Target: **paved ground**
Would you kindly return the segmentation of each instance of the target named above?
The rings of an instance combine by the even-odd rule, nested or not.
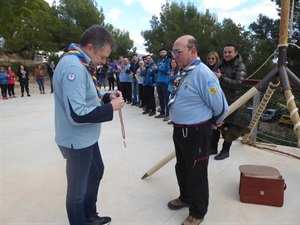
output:
[[[49,94],[49,87],[46,88],[46,95],[40,95],[36,84],[31,84],[31,91],[32,97],[20,97],[19,87],[16,87],[18,98],[5,101],[0,100],[0,151],[1,155],[0,188],[0,225],[68,225],[64,203],[66,190],[65,163],[54,141],[54,107],[53,95]],[[178,189],[174,171],[175,158],[150,177],[143,180],[141,178],[148,170],[173,151],[172,134],[172,126],[167,124],[160,119],[142,115],[141,109],[133,106],[126,105],[123,110],[123,115],[125,124],[127,149],[123,145],[119,120],[117,112],[113,121],[102,124],[102,133],[99,141],[106,168],[100,188],[98,203],[98,210],[101,215],[108,215],[112,217],[112,225],[179,225],[184,220],[188,213],[187,209],[176,211],[169,210],[166,205],[169,200],[178,196]],[[232,146],[231,157],[218,162],[211,157],[209,168],[210,198],[209,211],[203,223],[211,225],[242,225],[246,224],[259,225],[280,225],[284,224],[293,225],[300,225],[300,160],[284,155],[243,145],[240,141],[235,141]],[[282,174],[287,185],[284,195],[285,199],[283,207],[275,207],[241,203],[239,197],[239,167],[243,164],[254,164],[272,166],[278,169]],[[277,148],[299,156],[299,149],[279,146]]]

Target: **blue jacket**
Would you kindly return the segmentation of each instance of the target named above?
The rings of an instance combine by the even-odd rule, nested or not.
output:
[[[156,82],[159,82],[166,83],[168,79],[168,72],[170,68],[170,59],[171,61],[170,57],[166,56],[164,59],[158,60],[157,65],[158,66],[156,78]]]
[[[6,72],[0,72],[0,84],[8,84],[8,76]]]
[[[150,86],[154,87],[156,82],[155,79],[156,71],[152,69],[152,65],[153,66],[156,64],[152,61],[151,63],[145,65],[146,69],[146,72],[140,75],[145,77],[144,78],[143,86]]]

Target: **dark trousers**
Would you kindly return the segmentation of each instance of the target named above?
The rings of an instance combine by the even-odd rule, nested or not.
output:
[[[86,148],[80,149],[72,149],[60,146],[58,146],[63,156],[66,160],[67,188],[66,206],[67,210],[68,217],[70,225],[84,225],[87,220],[90,220],[96,217],[97,213],[96,205],[99,185],[103,175],[104,171],[104,166],[97,141],[95,144]]]
[[[218,130],[213,130],[212,134],[211,149],[213,151],[217,151],[218,147],[218,143],[220,138],[220,133],[221,135],[220,129],[216,129]],[[222,151],[229,152],[232,144],[232,142],[229,142],[224,140],[223,143],[221,152]],[[226,118],[225,117],[225,121],[227,121],[234,122],[237,112],[237,110],[236,110]]]
[[[29,82],[25,80],[24,81],[20,81],[21,91],[22,96],[24,93],[24,88],[26,91],[28,95],[29,93]]]
[[[139,96],[139,104],[142,106],[144,106],[144,89],[142,84],[138,84],[138,88],[139,92],[138,90]]]
[[[7,97],[7,90],[8,84],[0,84],[1,92],[2,97]]]
[[[209,158],[209,154],[211,135],[211,122],[206,123],[198,126],[190,127],[174,127],[173,134],[173,141],[175,146],[176,158],[177,161],[175,167],[176,174],[180,192],[179,198],[186,203],[190,203],[189,211],[191,216],[195,218],[203,218],[206,214],[208,209],[209,197],[208,175],[207,170]]]
[[[168,86],[167,84],[162,82],[158,82],[157,85],[157,92],[159,100],[159,104],[161,109],[160,114],[164,115],[169,116],[169,111],[167,106],[169,99],[169,94],[170,94],[168,90]]]
[[[144,86],[144,97],[146,109],[148,111],[150,110],[154,112],[156,111],[155,103],[154,88],[155,87],[149,86]]]
[[[120,88],[121,88],[120,90],[122,93],[124,100],[128,102],[131,102],[132,98],[131,100],[132,96],[132,87],[131,82],[120,82]]]
[[[14,88],[15,84],[8,84],[8,92],[9,96],[15,96],[15,93]]]
[[[50,81],[51,88],[51,92],[52,94],[54,90],[53,89],[53,75],[48,77],[50,78]]]
[[[109,90],[114,90],[114,86],[115,88],[114,84],[115,80],[114,82],[114,77],[108,77]]]

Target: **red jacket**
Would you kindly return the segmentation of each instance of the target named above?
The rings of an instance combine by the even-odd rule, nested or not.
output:
[[[9,71],[7,70],[6,72],[8,76],[8,84],[15,84],[15,81],[17,77],[15,73],[13,71]]]

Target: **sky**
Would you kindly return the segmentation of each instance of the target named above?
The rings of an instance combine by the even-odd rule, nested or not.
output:
[[[144,40],[140,33],[151,28],[150,23],[151,17],[155,15],[159,16],[161,9],[161,5],[165,4],[167,0],[96,0],[98,7],[102,7],[105,18],[104,22],[112,24],[116,28],[130,32],[129,33],[130,37],[134,42],[134,46],[137,47],[137,53],[143,54],[147,53],[143,44]],[[246,28],[253,22],[257,20],[259,14],[262,14],[272,19],[279,19],[275,3],[270,0],[222,0],[211,0],[170,0],[173,2],[181,3],[182,1],[185,5],[189,2],[192,2],[194,6],[198,8],[198,12],[205,13],[206,9],[209,9],[210,13],[214,13],[217,17],[219,22],[222,22],[224,18],[231,18],[236,24],[240,24]],[[52,0],[45,0],[50,4],[54,1]]]

